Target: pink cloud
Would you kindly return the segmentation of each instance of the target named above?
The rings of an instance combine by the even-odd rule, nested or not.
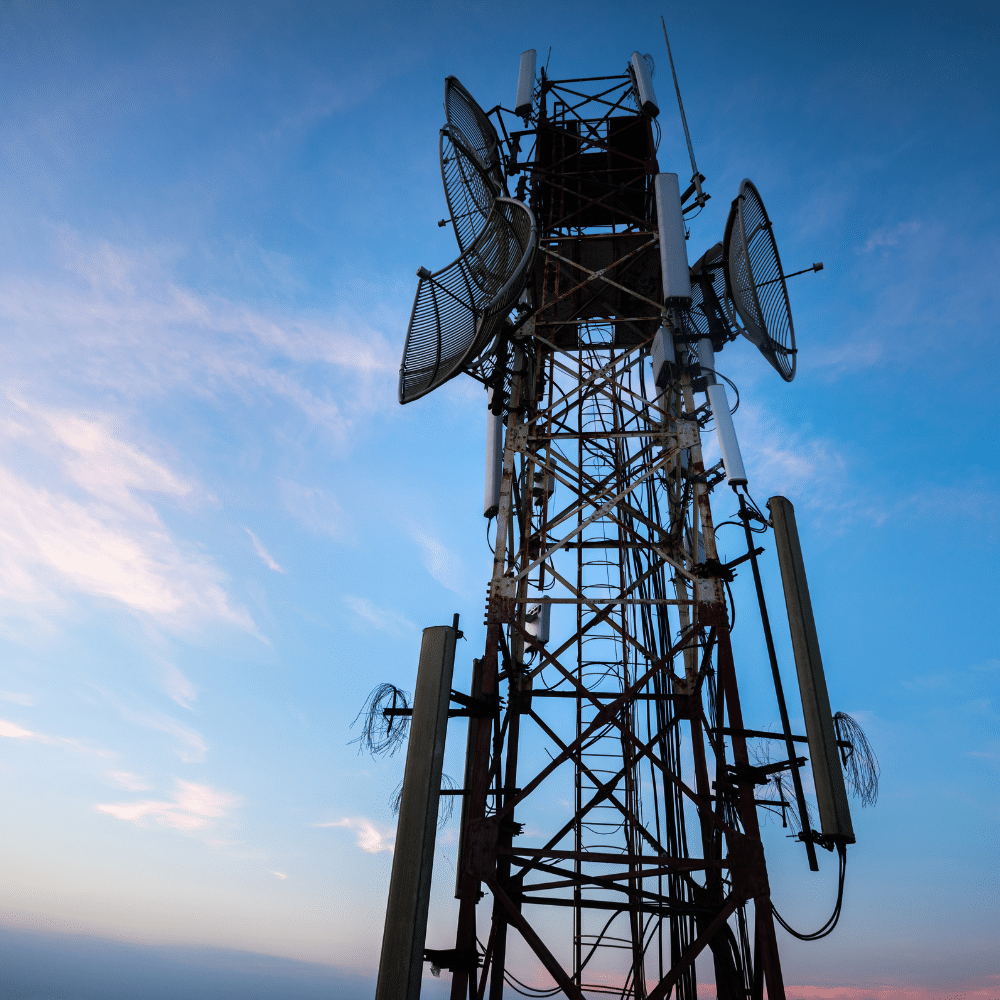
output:
[[[148,817],[160,824],[178,830],[192,830],[204,828],[214,820],[223,817],[240,803],[239,797],[214,790],[207,786],[183,781],[177,781],[178,790],[171,801],[147,800],[128,803],[97,804],[94,808],[98,811],[122,820],[139,824]]]
[[[0,719],[0,737],[25,740],[30,740],[51,745],[66,746],[83,753],[91,753],[101,757],[113,757],[114,755],[111,751],[90,749],[84,746],[74,739],[63,737],[53,737],[40,733],[28,730],[21,726],[6,720]]]
[[[369,853],[391,852],[395,849],[389,841],[389,835],[379,830],[372,821],[364,817],[350,817],[339,820],[313,824],[318,827],[339,827],[351,829],[355,832],[357,846]]]
[[[974,1000],[978,998],[985,1000],[995,1000],[1000,986],[1000,976],[993,975],[972,981],[952,984],[946,987],[936,987],[895,983],[875,983],[864,986],[847,986],[785,985],[786,996],[802,1000]],[[706,998],[716,996],[715,984],[699,983],[699,996]]]

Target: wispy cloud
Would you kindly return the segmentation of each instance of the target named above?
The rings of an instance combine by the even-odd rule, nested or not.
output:
[[[357,846],[368,853],[375,854],[383,852],[391,852],[395,849],[390,841],[395,836],[379,830],[370,819],[360,817],[349,817],[334,821],[319,822],[312,825],[317,827],[350,829],[355,833]]]
[[[0,718],[0,737],[29,741],[33,741],[56,746],[64,746],[82,753],[87,753],[106,758],[113,757],[114,753],[110,751],[90,748],[74,739],[66,737],[54,737],[41,733],[29,730],[18,724]]]
[[[185,708],[190,710],[197,697],[197,689],[174,664],[167,663],[164,667],[163,678],[163,687],[168,696],[178,704]]]
[[[244,528],[250,538],[255,551],[265,565],[273,571],[283,574],[288,573],[270,554],[265,548],[254,533],[248,528]]]
[[[24,706],[29,707],[34,705],[34,701],[31,695],[25,693],[21,693],[4,691],[0,691],[0,700],[11,702]]]
[[[403,615],[375,604],[366,598],[349,595],[344,595],[343,601],[353,613],[370,626],[396,636],[412,635],[416,632],[417,626]]]
[[[153,493],[182,499],[195,493],[194,486],[124,438],[99,419],[76,416],[16,402],[0,426],[0,595],[20,604],[58,601],[61,594],[77,593],[112,600],[169,627],[186,627],[200,620],[222,620],[255,633],[255,627],[246,612],[231,606],[220,571],[199,551],[174,539],[147,497]]]
[[[803,1000],[943,1000],[961,1000],[965,998],[980,997],[984,1000],[991,1000],[997,988],[997,976],[989,975],[970,981],[954,982],[949,986],[926,986],[897,980],[888,982],[871,982],[862,986],[831,986],[802,985],[786,986],[786,992]]]
[[[828,520],[855,516],[866,503],[866,495],[848,475],[848,458],[842,443],[788,425],[762,406],[748,403],[740,406],[737,429],[753,492],[760,504],[770,495],[786,495],[793,499],[796,507],[807,506],[816,511],[823,511]],[[712,433],[712,451],[718,456],[716,436]]]
[[[138,802],[95,804],[94,809],[118,819],[142,825],[145,820],[150,819],[161,825],[183,831],[202,829],[208,826],[215,820],[225,817],[240,804],[240,797],[212,789],[208,786],[177,780],[177,789],[171,801],[146,800]]]
[[[45,742],[56,742],[49,738],[28,730],[14,723],[4,720],[0,720],[0,736],[16,739],[36,739]]]
[[[49,370],[73,371],[78,385],[113,391],[123,399],[159,397],[172,388],[215,401],[225,392],[247,401],[282,400],[344,442],[356,413],[387,408],[392,404],[391,382],[399,362],[385,337],[358,316],[305,317],[263,312],[220,296],[201,294],[175,280],[165,255],[151,250],[132,251],[86,237],[64,225],[55,234],[61,273],[30,281],[12,276],[0,281],[0,316],[21,342],[18,354],[7,359],[14,364],[14,381],[50,385]],[[383,386],[379,392],[370,391],[376,382]]]
[[[306,528],[316,534],[324,535],[339,541],[348,541],[352,534],[350,519],[336,499],[332,494],[319,488],[309,487],[287,480],[280,483],[280,493],[286,509],[294,517]]]
[[[874,230],[861,247],[856,248],[856,252],[860,254],[866,254],[878,249],[888,247],[894,247],[915,237],[922,227],[918,220],[912,220],[889,227],[885,227]]]
[[[137,725],[165,733],[174,738],[177,744],[174,751],[183,763],[200,763],[204,761],[208,748],[204,737],[198,732],[162,712],[147,710],[134,710],[120,703],[115,697],[105,693],[105,697],[121,714],[127,720]]]
[[[287,874],[272,870],[268,872],[273,875],[279,879],[283,881],[287,879]]]
[[[411,526],[409,531],[411,539],[419,548],[423,564],[428,573],[443,586],[452,591],[461,595],[465,595],[464,564],[460,555],[446,546],[443,542],[422,528]]]
[[[139,791],[148,790],[150,787],[142,778],[130,772],[120,771],[108,771],[107,776],[118,785],[131,791]]]

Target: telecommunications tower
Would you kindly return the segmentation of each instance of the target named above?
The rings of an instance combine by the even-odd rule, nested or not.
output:
[[[846,785],[873,799],[875,765],[852,719],[831,713],[792,504],[776,496],[762,510],[751,499],[718,355],[739,334],[748,338],[787,382],[795,376],[796,349],[785,278],[767,210],[750,180],[741,183],[721,239],[690,264],[686,225],[708,201],[680,107],[693,172],[689,185],[658,165],[659,110],[650,58],[635,51],[619,73],[572,80],[551,80],[531,49],[521,56],[514,107],[484,111],[455,77],[446,79],[440,169],[460,256],[440,271],[421,269],[400,375],[399,400],[409,404],[462,372],[483,383],[487,405],[485,513],[492,526],[493,568],[486,592],[486,646],[474,660],[469,693],[451,687],[458,624],[425,629],[414,695],[383,683],[369,700],[363,740],[377,752],[408,744],[376,1000],[417,1000],[425,963],[451,971],[451,1000],[512,995],[696,1000],[696,959],[704,953],[721,999],[785,998],[774,920],[772,900],[757,812],[770,809],[796,830],[810,868],[818,870],[816,847],[838,852],[839,890],[835,915],[811,939],[829,933],[840,914],[847,845],[854,842]],[[748,730],[741,708],[729,586],[738,565],[753,574],[781,731]],[[454,941],[424,942],[440,795],[461,799],[457,880],[458,918]],[[759,541],[771,532],[780,567],[806,733],[792,733],[758,567]],[[469,720],[462,786],[442,788],[442,759],[450,717]],[[747,553],[727,563],[719,560],[713,498],[733,506]],[[821,829],[814,829],[799,770],[809,764]],[[705,434],[716,434],[722,460],[706,469]]]

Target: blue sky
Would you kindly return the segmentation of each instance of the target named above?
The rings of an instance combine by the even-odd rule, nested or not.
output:
[[[461,614],[466,636],[455,669],[463,684],[483,640],[480,616],[489,566],[481,504],[483,394],[466,378],[402,409],[394,387],[418,264],[437,268],[455,256],[436,162],[444,76],[455,73],[484,106],[512,102],[519,52],[534,46],[555,77],[618,72],[634,48],[653,54],[662,111],[661,170],[688,171],[658,18],[667,17],[699,166],[714,198],[691,228],[691,260],[719,238],[742,176],[756,181],[772,216],[787,271],[824,261],[826,267],[792,282],[800,373],[786,386],[746,343],[728,346],[719,363],[742,392],[736,420],[757,501],[781,492],[796,504],[834,705],[863,719],[883,765],[879,806],[857,813],[843,921],[835,936],[813,946],[782,940],[787,979],[805,998],[1000,994],[996,957],[1000,656],[993,641],[998,559],[998,14],[993,4],[660,6],[575,4],[425,5],[5,4],[0,9],[0,371],[0,779],[6,871],[0,909],[7,939],[62,957],[79,934],[202,955],[247,952],[297,962],[368,976],[377,961],[394,823],[388,804],[403,763],[358,757],[348,725],[378,680],[412,689],[420,629]],[[832,865],[816,876],[772,829],[772,881],[780,909],[803,926],[822,923],[830,904]],[[763,654],[742,576],[736,638],[751,719],[766,727],[775,713],[756,686]],[[443,831],[429,942],[447,947],[455,825]],[[464,733],[451,739],[445,770],[459,774]],[[27,962],[11,990],[48,973]],[[766,585],[777,603],[777,568],[765,554]]]

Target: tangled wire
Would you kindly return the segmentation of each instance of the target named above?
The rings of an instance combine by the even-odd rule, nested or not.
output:
[[[359,744],[359,752],[366,751],[375,756],[386,754],[392,756],[405,742],[409,728],[410,716],[395,713],[411,709],[410,695],[390,683],[382,683],[373,690],[353,722],[351,728],[360,720],[364,719],[360,735],[350,742]]]
[[[838,740],[849,743],[851,748],[840,747],[846,783],[861,802],[863,808],[877,803],[880,770],[876,756],[860,725],[848,714],[837,711],[833,720]]]

